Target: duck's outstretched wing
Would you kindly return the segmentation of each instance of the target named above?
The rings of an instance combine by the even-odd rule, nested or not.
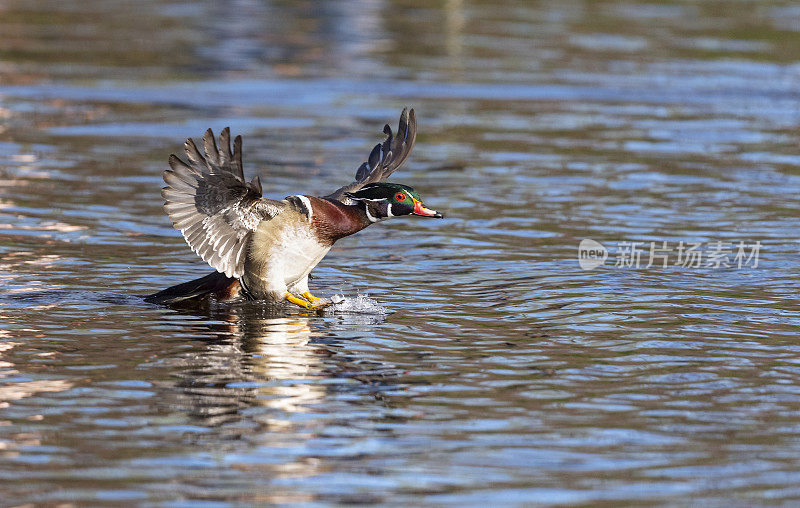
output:
[[[210,128],[203,137],[204,157],[191,139],[186,140],[185,147],[188,164],[173,154],[169,159],[170,169],[164,171],[163,178],[167,185],[162,190],[162,195],[165,200],[164,209],[170,218],[174,227],[182,233],[190,247],[215,269],[229,277],[240,277],[243,272],[244,259],[250,237],[261,221],[273,218],[285,208],[286,202],[263,198],[260,181],[257,176],[248,183],[244,180],[242,164],[241,135],[235,138],[232,153],[230,145],[230,130],[226,127],[220,135],[218,148]]]
[[[339,189],[324,197],[328,199],[337,200],[346,204],[352,204],[352,200],[347,197],[347,193],[355,192],[367,184],[384,181],[405,162],[413,147],[417,131],[417,126],[414,109],[409,110],[404,109],[400,117],[397,133],[394,135],[389,125],[385,125],[383,132],[387,135],[386,141],[375,146],[367,159],[357,170],[354,182]]]

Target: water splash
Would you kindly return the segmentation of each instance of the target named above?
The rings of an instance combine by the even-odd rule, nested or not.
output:
[[[370,297],[364,294],[358,294],[354,297],[349,297],[337,294],[330,298],[333,304],[325,309],[325,313],[339,313],[362,314],[369,314],[384,317],[389,314],[388,310]]]

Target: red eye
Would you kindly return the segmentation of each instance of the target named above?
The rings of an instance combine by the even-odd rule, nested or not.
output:
[[[406,196],[402,193],[397,193],[394,197],[396,201],[404,201],[406,198]]]

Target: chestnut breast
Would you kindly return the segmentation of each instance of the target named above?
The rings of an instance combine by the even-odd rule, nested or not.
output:
[[[312,206],[311,225],[317,237],[321,243],[332,244],[339,239],[356,233],[371,224],[361,207],[357,205],[346,205],[339,202],[315,197],[307,196]]]

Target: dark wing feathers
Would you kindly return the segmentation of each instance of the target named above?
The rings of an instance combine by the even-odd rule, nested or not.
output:
[[[180,230],[191,248],[215,269],[229,277],[241,277],[243,270],[244,258],[250,237],[262,220],[269,220],[283,210],[285,202],[262,198],[260,181],[257,176],[249,183],[245,183],[242,165],[241,135],[236,137],[231,151],[229,128],[225,128],[219,136],[219,148],[210,129],[203,136],[203,155],[191,138],[186,141],[185,146],[188,164],[173,154],[169,159],[170,169],[164,171],[163,177],[167,186],[161,191],[165,201],[164,208],[176,229]]]
[[[351,200],[347,197],[347,193],[355,192],[367,184],[384,181],[406,161],[413,147],[417,131],[417,125],[414,110],[404,109],[400,117],[397,133],[394,135],[389,125],[385,125],[383,132],[388,136],[384,142],[375,146],[370,153],[368,158],[356,171],[355,181],[324,197],[326,198],[340,201],[346,204],[351,204]]]

